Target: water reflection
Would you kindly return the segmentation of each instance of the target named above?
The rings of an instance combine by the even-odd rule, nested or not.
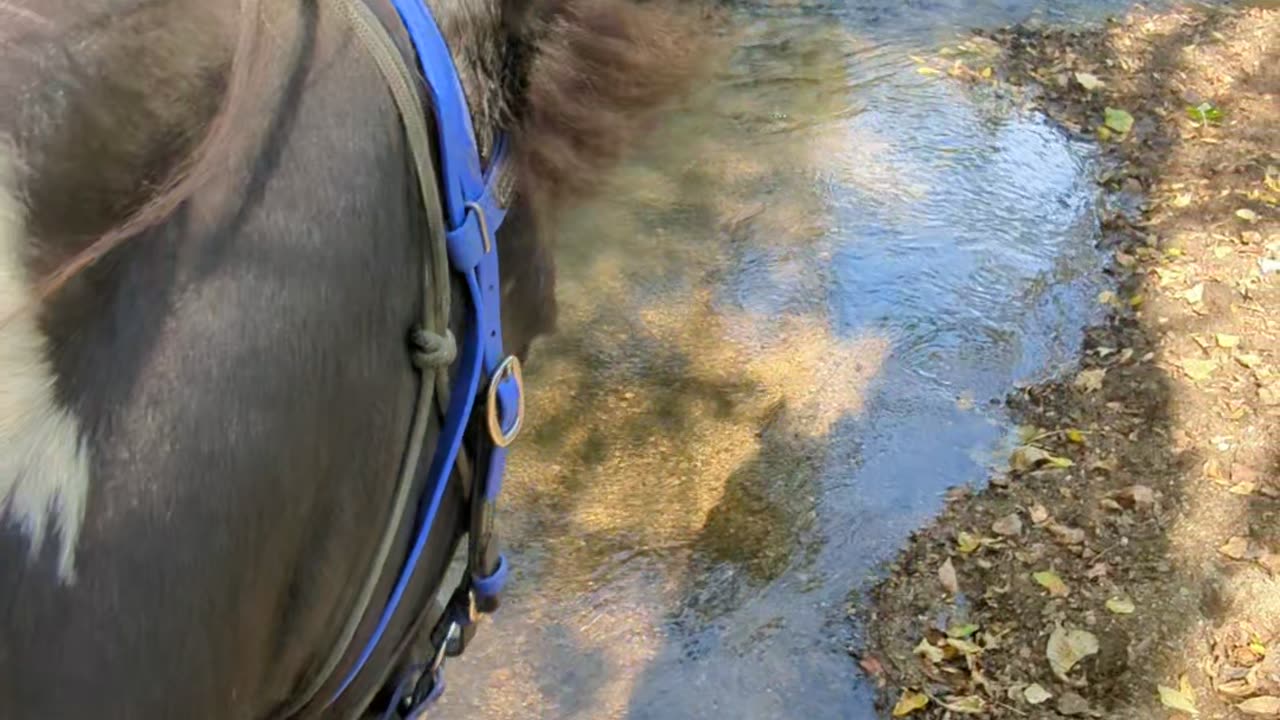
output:
[[[537,348],[530,364],[530,428],[513,459],[502,521],[516,561],[511,598],[459,663],[439,713],[445,717],[522,718],[869,717],[867,692],[853,681],[843,607],[847,592],[931,511],[947,486],[977,478],[1007,424],[995,401],[1015,383],[1070,359],[1087,319],[1099,261],[1087,154],[1037,118],[916,71],[910,56],[963,16],[956,2],[825,6],[796,3],[743,6],[740,45],[730,64],[617,180],[626,193],[586,209],[568,222],[560,250],[561,332]]]

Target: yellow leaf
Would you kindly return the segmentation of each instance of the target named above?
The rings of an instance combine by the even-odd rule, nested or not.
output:
[[[928,696],[922,693],[916,692],[904,691],[892,710],[892,717],[903,717],[908,715],[927,706],[929,702]]]
[[[1259,355],[1248,353],[1239,353],[1235,355],[1235,360],[1244,367],[1252,369],[1261,364],[1262,359]]]
[[[1253,494],[1257,487],[1255,483],[1248,481],[1241,481],[1229,487],[1227,491],[1233,494],[1245,496]]]
[[[973,643],[963,639],[952,638],[948,638],[944,641],[947,645],[966,655],[975,655],[982,653],[982,648]]]
[[[1125,615],[1133,613],[1136,609],[1134,603],[1128,599],[1118,598],[1111,598],[1106,601],[1105,606],[1111,613]]]
[[[1068,441],[1077,444],[1083,444],[1085,441],[1085,436],[1079,429],[1068,429],[1065,434]]]
[[[1050,455],[1048,458],[1048,465],[1059,468],[1068,468],[1073,466],[1074,462],[1068,458]]]
[[[1134,123],[1133,115],[1122,109],[1108,107],[1104,109],[1104,123],[1107,128],[1115,132],[1123,135],[1130,131]]]
[[[980,74],[984,79],[988,79],[992,77],[993,71],[993,67],[987,66],[989,67],[984,67]]]
[[[1171,709],[1187,713],[1194,716],[1198,716],[1199,712],[1194,703],[1193,698],[1183,694],[1183,692],[1159,684],[1158,688],[1159,696],[1162,704]]]
[[[1196,359],[1192,358],[1181,361],[1181,366],[1184,373],[1193,381],[1201,381],[1206,380],[1212,376],[1217,367],[1216,361],[1210,359]]]
[[[949,627],[946,631],[947,635],[952,638],[962,639],[970,637],[979,629],[979,625],[975,624],[963,624]]]
[[[1032,577],[1036,582],[1048,590],[1051,596],[1060,597],[1066,597],[1069,593],[1069,589],[1063,580],[1055,573],[1051,571],[1042,571],[1033,573]]]
[[[1218,333],[1215,336],[1217,344],[1221,347],[1227,349],[1235,348],[1240,343],[1240,337],[1234,335]]]
[[[1141,307],[1145,301],[1145,296],[1138,294],[1140,295],[1135,295],[1129,298],[1129,306],[1136,309]]]
[[[1194,305],[1202,303],[1203,299],[1204,287],[1204,283],[1197,283],[1196,285],[1182,293],[1182,297],[1189,303]]]
[[[1259,216],[1253,211],[1245,207],[1234,212],[1236,216],[1241,219],[1251,223],[1257,222]]]
[[[944,707],[950,711],[962,714],[979,714],[985,711],[985,704],[982,698],[978,696],[957,696],[955,697],[949,697],[939,703]]]
[[[956,538],[957,548],[962,554],[969,554],[980,548],[982,544],[980,538],[966,531],[959,531]]]
[[[917,68],[917,72],[922,75],[931,76],[939,76],[943,74],[942,72],[933,68],[925,66]]]
[[[1241,536],[1234,536],[1217,549],[1219,552],[1228,557],[1235,560],[1241,560],[1245,558],[1249,551],[1249,540]]]
[[[1261,642],[1253,641],[1249,645],[1250,650],[1260,657],[1265,657],[1267,653],[1266,647]]]
[[[913,650],[913,654],[920,655],[935,663],[942,662],[946,658],[942,649],[931,644],[926,639],[922,639],[918,645]]]

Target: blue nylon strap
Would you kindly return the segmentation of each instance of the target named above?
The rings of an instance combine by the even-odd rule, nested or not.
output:
[[[421,558],[481,390],[505,359],[501,329],[501,300],[496,232],[505,218],[506,210],[498,201],[497,182],[509,148],[505,136],[497,140],[488,174],[482,174],[469,111],[447,44],[422,0],[391,0],[413,41],[437,122],[447,237],[451,269],[464,277],[471,312],[471,321],[461,344],[457,383],[451,397],[429,472],[414,541],[374,631],[355,663],[330,699],[331,705],[354,681],[379,644],[404,595]],[[494,502],[501,488],[507,453],[503,448],[492,448],[481,492],[473,493],[473,502]],[[499,425],[508,433],[517,419],[520,387],[508,376],[501,381],[496,392]],[[487,576],[478,574],[480,568],[470,568],[470,581],[477,598],[492,598],[500,593],[508,575],[509,563],[500,554],[497,567]]]
[[[448,225],[455,228],[461,225],[466,202],[480,197],[485,192],[471,118],[449,48],[423,0],[391,0],[413,43],[438,122],[446,218]]]

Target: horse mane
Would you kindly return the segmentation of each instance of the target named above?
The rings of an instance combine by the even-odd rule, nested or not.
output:
[[[666,0],[541,0],[532,6],[527,38],[522,41],[526,65],[519,81],[518,104],[505,110],[513,137],[517,186],[526,192],[536,225],[569,200],[580,200],[599,190],[600,175],[621,160],[653,124],[666,102],[687,88],[702,57],[691,11],[677,9]],[[246,113],[271,73],[265,70],[260,49],[262,0],[241,0],[237,37],[223,97],[202,138],[174,167],[167,179],[134,211],[36,283],[34,302],[44,301],[107,254],[165,220],[226,165]]]
[[[640,142],[666,108],[667,103],[687,90],[707,59],[706,33],[700,33],[703,8],[696,6],[678,8],[670,2],[637,2],[633,0],[545,0],[535,5],[529,31],[532,56],[522,92],[515,94],[523,103],[512,110],[517,182],[541,220],[569,202],[583,200],[600,191],[600,178]]]

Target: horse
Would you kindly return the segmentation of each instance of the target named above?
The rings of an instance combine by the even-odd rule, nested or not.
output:
[[[395,616],[359,674],[348,673],[374,631],[378,613],[357,611],[362,590],[386,599],[397,573],[370,573],[385,535],[393,567],[414,540],[412,521],[391,532],[398,476],[406,475],[410,508],[434,492],[429,470],[445,420],[429,407],[417,461],[405,461],[420,392],[430,381],[409,362],[404,337],[428,304],[421,287],[454,300],[446,321],[450,337],[467,333],[465,282],[424,271],[424,241],[440,241],[427,196],[438,191],[406,136],[406,113],[388,90],[388,77],[331,0],[0,0],[0,717],[11,720],[81,717],[147,719],[362,717],[396,711],[391,679],[422,656],[438,661],[450,639],[429,633],[446,610],[436,599],[467,527],[478,472],[461,462],[441,477],[439,508],[402,604],[419,610]],[[555,323],[553,236],[558,213],[590,196],[697,74],[701,12],[654,0],[426,0],[448,49],[469,116],[478,162],[491,171],[503,143],[506,220],[493,238],[501,274],[501,350],[520,360]],[[390,0],[349,0],[371,14],[410,68],[416,47]],[[447,357],[440,386],[459,376],[459,359]],[[468,448],[483,432],[468,426]],[[443,151],[435,139],[426,166]]]

